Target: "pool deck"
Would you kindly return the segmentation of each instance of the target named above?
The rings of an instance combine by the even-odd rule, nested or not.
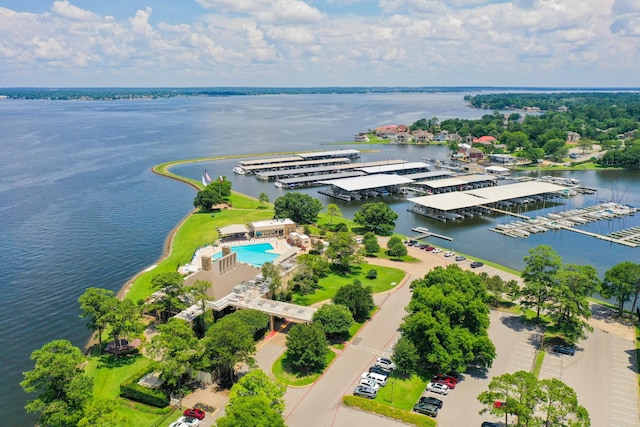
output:
[[[191,266],[198,270],[202,270],[202,256],[211,256],[217,253],[221,252],[223,245],[224,247],[233,246],[244,246],[262,243],[269,243],[272,245],[273,249],[265,251],[272,254],[282,255],[290,251],[292,247],[283,239],[273,238],[262,238],[246,240],[230,241],[222,243],[218,246],[209,245],[198,249],[192,259]]]

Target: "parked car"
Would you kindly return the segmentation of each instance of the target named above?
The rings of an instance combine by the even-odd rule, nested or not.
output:
[[[433,251],[435,248],[432,246],[427,246],[426,248],[425,246],[425,251]]]
[[[442,250],[439,248],[434,248],[432,251],[432,253],[436,254],[441,252]]]
[[[482,423],[481,427],[501,427],[501,424],[500,424],[493,422],[486,422],[486,421]]]
[[[380,384],[371,378],[367,377],[363,378],[360,379],[359,384],[360,385],[369,387],[374,389],[377,390],[380,388]]]
[[[447,385],[440,383],[429,383],[427,386],[427,390],[436,393],[444,395],[447,395],[449,391],[449,387]]]
[[[374,372],[365,372],[361,375],[361,379],[370,379],[377,383],[380,387],[384,387],[387,383],[388,379],[388,376]]]
[[[376,373],[384,376],[387,377],[391,374],[390,373],[389,371],[382,368],[374,365],[369,368],[369,372],[372,373]]]
[[[483,266],[485,264],[482,262],[478,261],[474,261],[470,264],[471,268],[478,268]]]
[[[462,261],[466,260],[466,257],[461,255],[455,257],[455,261]]]
[[[374,389],[370,387],[359,385],[355,387],[353,394],[357,396],[365,397],[371,399],[375,399],[377,395],[377,391]]]
[[[575,352],[575,348],[573,346],[567,345],[557,345],[553,347],[553,351],[557,353],[569,355],[574,356]]]
[[[196,408],[188,408],[190,409],[186,409],[183,413],[184,416],[189,417],[198,418],[196,419],[200,420],[204,419],[206,414],[203,410]]]
[[[196,427],[200,425],[200,421],[196,418],[187,416],[182,416],[175,422],[170,425],[170,427]]]
[[[388,371],[392,371],[396,369],[396,365],[394,362],[387,358],[386,358],[381,357],[376,360],[375,365],[376,366]]]
[[[435,381],[431,381],[435,384],[436,383],[445,385],[450,389],[455,389],[457,383],[449,379],[443,379],[441,380]]]
[[[433,377],[431,382],[446,381],[450,381],[456,384],[459,382],[459,376],[455,374],[452,373],[448,374],[438,374]]]
[[[455,256],[455,252],[451,251],[448,251],[444,253],[444,256],[447,257],[451,257]]]
[[[430,404],[435,405],[440,409],[441,409],[443,405],[443,401],[434,397],[428,396],[423,396],[419,399],[418,403],[426,403]]]
[[[439,409],[436,405],[427,403],[416,403],[413,408],[413,411],[427,415],[435,418],[437,416]]]

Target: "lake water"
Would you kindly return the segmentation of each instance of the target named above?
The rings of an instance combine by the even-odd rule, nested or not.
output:
[[[157,261],[167,234],[190,210],[195,193],[189,186],[151,174],[150,167],[160,162],[209,156],[302,150],[330,150],[341,148],[330,143],[352,140],[354,133],[385,124],[410,123],[420,118],[478,118],[487,112],[470,109],[464,103],[462,93],[429,94],[297,95],[214,98],[175,98],[159,100],[86,102],[64,101],[0,101],[0,142],[2,149],[0,184],[0,265],[2,300],[0,315],[0,394],[3,398],[0,415],[4,425],[29,425],[36,419],[22,409],[28,397],[19,386],[23,372],[34,367],[29,354],[51,340],[65,338],[82,347],[90,335],[79,315],[77,299],[89,286],[118,290],[132,275]],[[440,223],[405,211],[409,203],[402,198],[387,201],[399,214],[397,231],[409,235],[411,227],[424,226],[454,238],[450,248],[518,269],[531,246],[550,243],[567,262],[595,265],[601,273],[622,260],[638,261],[639,251],[567,232],[546,233],[525,239],[511,239],[488,231],[493,222],[505,222],[502,217],[468,219],[460,223]],[[569,208],[613,198],[640,207],[638,172],[558,173],[578,178],[585,184],[601,189],[596,196],[582,196],[568,201]],[[234,190],[256,196],[265,191],[273,201],[285,191],[247,176],[237,176],[230,172],[236,161],[224,161],[177,166],[173,171],[199,179],[205,167],[211,176],[226,175],[232,180]],[[362,160],[447,158],[446,147],[375,146],[356,146],[377,151],[365,154]],[[320,199],[325,204],[338,203],[345,217],[352,217],[363,202],[342,203],[318,194],[316,189],[302,190]],[[638,225],[638,216],[592,225],[600,232]]]

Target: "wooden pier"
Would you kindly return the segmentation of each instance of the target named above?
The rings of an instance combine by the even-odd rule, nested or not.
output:
[[[414,240],[418,240],[429,237],[434,237],[445,240],[452,241],[453,241],[453,238],[446,236],[430,232],[427,228],[421,227],[416,227],[411,230],[414,232],[421,233],[417,235],[412,237],[409,237],[409,239]]]

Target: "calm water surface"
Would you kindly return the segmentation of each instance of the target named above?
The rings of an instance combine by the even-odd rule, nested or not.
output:
[[[36,419],[22,409],[28,397],[19,386],[23,372],[33,367],[29,354],[51,340],[65,338],[82,347],[90,335],[79,315],[77,299],[89,285],[117,291],[131,276],[158,260],[167,233],[191,210],[194,190],[182,184],[151,174],[150,167],[164,161],[219,155],[299,150],[330,150],[342,148],[325,144],[352,140],[354,133],[384,124],[411,123],[420,118],[478,118],[486,112],[466,108],[462,94],[311,95],[214,98],[178,98],[149,101],[79,102],[69,101],[0,101],[0,141],[2,152],[0,183],[0,262],[2,302],[0,313],[0,394],[3,398],[0,415],[4,425],[29,425]],[[407,212],[408,202],[400,198],[388,202],[399,213],[397,232],[410,234],[410,228],[420,225],[454,238],[452,249],[518,268],[530,247],[543,243],[553,245],[566,262],[590,263],[601,272],[624,260],[638,261],[638,251],[566,232],[541,234],[527,239],[510,239],[488,231],[494,222],[505,222],[502,217],[476,218],[460,223],[441,223]],[[613,198],[640,207],[638,172],[586,172],[570,174],[599,189],[598,195],[575,198],[568,202],[573,207]],[[226,175],[233,180],[233,189],[255,196],[265,191],[273,201],[285,192],[251,177],[233,175],[234,160],[178,166],[173,171],[199,179],[205,166],[211,175]],[[445,159],[448,151],[443,147],[357,146],[379,151],[365,154],[363,161],[401,158],[417,162],[424,157]],[[638,225],[638,217],[592,225],[598,233]],[[339,203],[345,217],[352,217],[362,203]],[[317,193],[317,189],[303,190],[327,204],[337,202]]]

